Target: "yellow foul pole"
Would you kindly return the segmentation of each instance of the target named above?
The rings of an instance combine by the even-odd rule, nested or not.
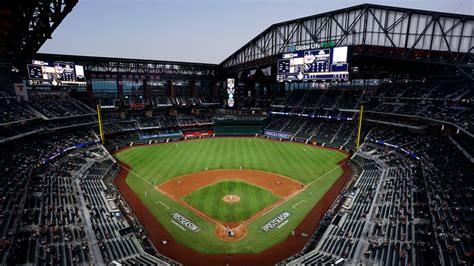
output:
[[[99,128],[101,143],[104,144],[104,139],[103,126],[101,113],[101,109],[100,104],[97,104],[97,110],[98,120]]]
[[[361,131],[363,115],[364,106],[362,105],[360,106],[359,115],[358,127],[357,131],[356,146],[357,150],[360,146],[360,143]]]

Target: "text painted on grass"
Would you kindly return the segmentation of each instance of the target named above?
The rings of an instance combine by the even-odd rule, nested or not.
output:
[[[275,217],[271,220],[269,221],[261,227],[261,230],[265,231],[263,232],[268,232],[272,230],[277,227],[281,224],[286,221],[291,214],[290,213],[285,211]]]
[[[173,219],[174,220],[189,230],[193,232],[199,232],[200,230],[200,228],[192,222],[182,215],[178,213],[174,213],[170,215]]]

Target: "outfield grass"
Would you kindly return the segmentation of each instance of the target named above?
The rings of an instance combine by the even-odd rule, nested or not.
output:
[[[127,177],[126,182],[166,229],[172,234],[173,238],[180,243],[203,253],[258,253],[286,239],[312,208],[343,172],[341,167],[336,164],[347,156],[337,151],[307,146],[296,143],[272,141],[254,138],[217,138],[211,139],[135,147],[116,154],[115,157],[131,166],[133,170]],[[257,219],[247,226],[248,234],[244,239],[236,242],[224,242],[214,237],[215,226],[190,210],[164,195],[156,191],[154,186],[181,175],[208,169],[221,169],[222,164],[222,168],[237,169],[241,166],[245,169],[251,169],[267,171],[287,176],[307,185],[307,189],[279,206],[264,216]],[[186,216],[202,229],[198,233],[184,232],[171,222],[170,215],[174,212],[178,212]],[[289,211],[292,215],[285,226],[266,233],[258,228],[283,211]]]
[[[337,162],[346,156],[340,152],[324,149],[317,149],[295,143],[279,142],[253,138],[217,138],[148,146],[138,146],[119,153],[116,157],[132,166],[136,174],[148,180],[158,184],[175,177],[194,172],[215,169],[237,169],[241,166],[245,169],[261,170],[276,173],[296,179],[302,183],[307,184],[335,167]]]
[[[270,205],[281,198],[268,190],[248,183],[243,181],[233,180],[225,180],[214,184],[209,185],[194,191],[183,198],[187,203],[220,221],[227,222],[237,222],[245,220],[262,209]],[[227,203],[222,199],[227,195],[236,195],[240,197],[240,201],[235,203]]]

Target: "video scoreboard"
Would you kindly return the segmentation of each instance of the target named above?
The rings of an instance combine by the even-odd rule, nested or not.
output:
[[[333,48],[329,48],[301,51],[295,51],[282,54],[277,66],[277,80],[280,81],[315,80],[348,80],[349,76],[348,53],[348,47],[335,47]]]
[[[33,60],[32,63],[27,65],[27,68],[29,80],[29,84],[33,86],[86,86],[86,81],[85,77],[84,68],[82,65],[76,65],[72,63],[68,62],[49,62],[45,61]]]

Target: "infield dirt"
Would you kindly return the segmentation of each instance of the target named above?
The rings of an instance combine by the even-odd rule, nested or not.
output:
[[[164,191],[169,194],[177,198],[181,198],[187,195],[193,191],[205,186],[224,180],[238,180],[245,181],[254,185],[259,186],[271,191],[276,195],[285,198],[293,194],[302,189],[305,186],[299,182],[284,176],[268,172],[255,170],[221,169],[217,170],[211,170],[193,173],[181,176],[168,181],[157,186],[160,191]]]
[[[284,176],[267,172],[255,170],[247,170],[220,169],[218,170],[210,170],[188,174],[175,178],[157,186],[157,190],[185,206],[200,216],[216,225],[215,233],[217,238],[227,242],[237,241],[244,238],[247,231],[245,227],[252,221],[263,215],[267,212],[304,189],[304,185],[294,180]],[[223,180],[237,180],[244,181],[271,191],[272,193],[283,198],[259,211],[244,221],[236,222],[221,222],[208,215],[204,212],[190,205],[181,198],[200,188],[216,183]],[[234,236],[229,236],[228,230],[232,230]]]

